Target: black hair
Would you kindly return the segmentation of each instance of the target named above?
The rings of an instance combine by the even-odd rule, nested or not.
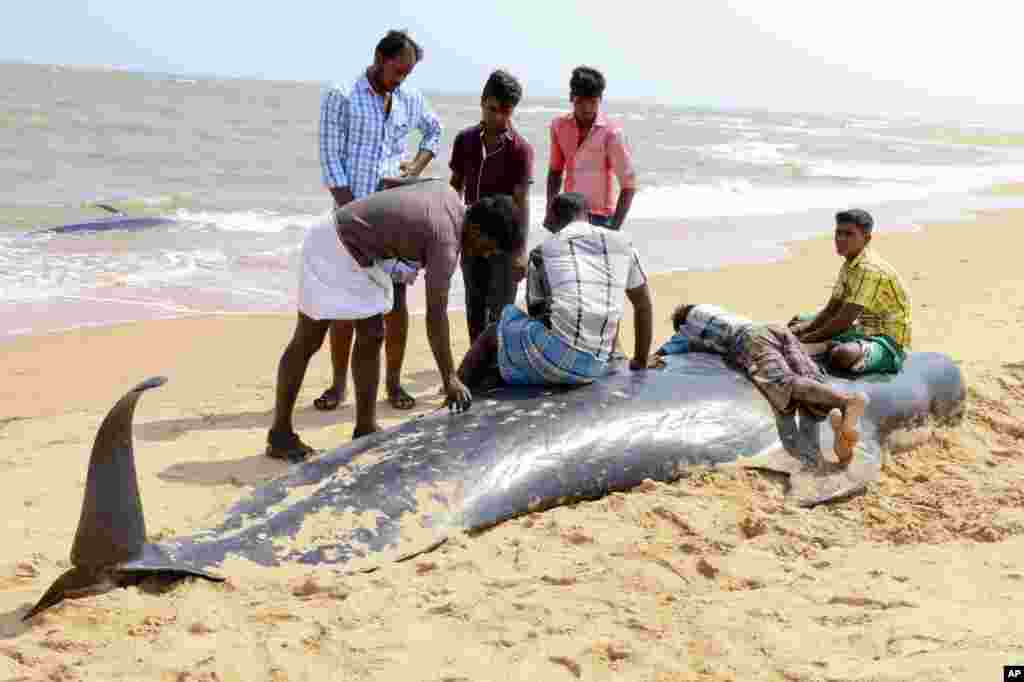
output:
[[[867,211],[860,209],[851,209],[842,211],[836,213],[836,225],[844,223],[855,225],[863,230],[867,234],[871,234],[873,227],[873,218]]]
[[[602,97],[606,86],[605,76],[597,69],[587,66],[578,66],[573,70],[570,82],[570,95],[588,98],[593,97]]]
[[[551,209],[552,216],[559,225],[564,225],[578,218],[579,214],[588,210],[588,203],[586,198],[582,193],[576,192],[564,192],[559,194],[552,200]]]
[[[674,330],[678,331],[684,325],[687,318],[694,305],[692,304],[681,304],[675,308],[672,315],[672,322]]]
[[[416,63],[423,59],[423,51],[419,44],[411,38],[405,30],[389,30],[385,36],[379,41],[375,49],[386,60],[390,60],[400,56],[405,49],[412,48],[415,54]]]
[[[518,207],[511,195],[500,194],[486,196],[471,205],[468,209],[465,217],[467,222],[477,225],[482,234],[496,241],[499,249],[506,253],[520,250],[526,242],[525,227],[520,224]]]
[[[493,97],[505,106],[514,107],[520,102],[522,95],[522,87],[518,80],[505,70],[498,69],[491,73],[483,88],[482,99]]]

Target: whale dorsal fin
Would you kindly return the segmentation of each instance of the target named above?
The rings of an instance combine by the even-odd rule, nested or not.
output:
[[[139,555],[145,542],[146,532],[133,452],[132,424],[136,403],[143,392],[166,383],[165,377],[154,377],[138,385],[122,397],[108,413],[97,434],[92,450],[80,519],[70,557],[73,565],[91,567],[112,566],[129,560]]]
[[[94,206],[101,209],[105,210],[116,215],[124,215],[124,213],[118,209],[108,204],[104,203],[95,203]]]

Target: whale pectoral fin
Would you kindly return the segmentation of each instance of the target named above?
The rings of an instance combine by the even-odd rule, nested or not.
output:
[[[111,581],[108,571],[81,567],[73,567],[58,577],[50,587],[32,608],[22,616],[21,620],[26,621],[41,612],[58,604],[66,599],[71,599],[101,594],[118,586]]]
[[[790,490],[788,494],[802,507],[811,507],[824,503],[841,500],[866,491],[869,484],[879,480],[881,472],[881,456],[859,443],[853,450],[853,458],[846,467],[824,460],[816,467],[808,467],[790,476]]]
[[[801,507],[811,507],[821,504],[845,499],[865,491],[869,483],[877,481],[880,473],[880,458],[871,454],[865,447],[859,445],[854,447],[854,457],[847,467],[822,459],[812,465],[808,465],[781,446],[747,457],[738,458],[736,464],[743,468],[773,471],[789,475],[789,487],[786,496]]]
[[[782,444],[748,457],[739,457],[736,461],[737,466],[744,468],[768,470],[791,475],[799,472],[805,468],[805,463],[793,456]]]

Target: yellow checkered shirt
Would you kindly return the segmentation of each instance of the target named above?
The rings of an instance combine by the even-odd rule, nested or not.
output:
[[[845,262],[841,268],[831,298],[842,303],[850,303],[863,307],[863,311],[855,324],[855,329],[868,336],[887,335],[896,341],[904,351],[909,351],[911,344],[911,301],[907,290],[898,274],[891,265],[879,257],[870,248],[865,248],[854,260]]]

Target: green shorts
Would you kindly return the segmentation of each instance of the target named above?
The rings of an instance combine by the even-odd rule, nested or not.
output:
[[[847,371],[855,374],[898,373],[902,368],[905,358],[905,354],[891,337],[885,335],[873,336],[866,336],[860,333],[851,331],[832,338],[829,342],[842,343],[859,343],[863,358]]]
[[[862,352],[862,359],[855,365],[846,371],[858,375],[886,373],[898,373],[902,368],[906,355],[893,338],[886,335],[868,336],[856,331],[849,331],[829,339],[829,343],[850,343],[855,342],[859,344]],[[815,314],[803,314],[798,316],[799,321],[808,321],[814,319]]]

